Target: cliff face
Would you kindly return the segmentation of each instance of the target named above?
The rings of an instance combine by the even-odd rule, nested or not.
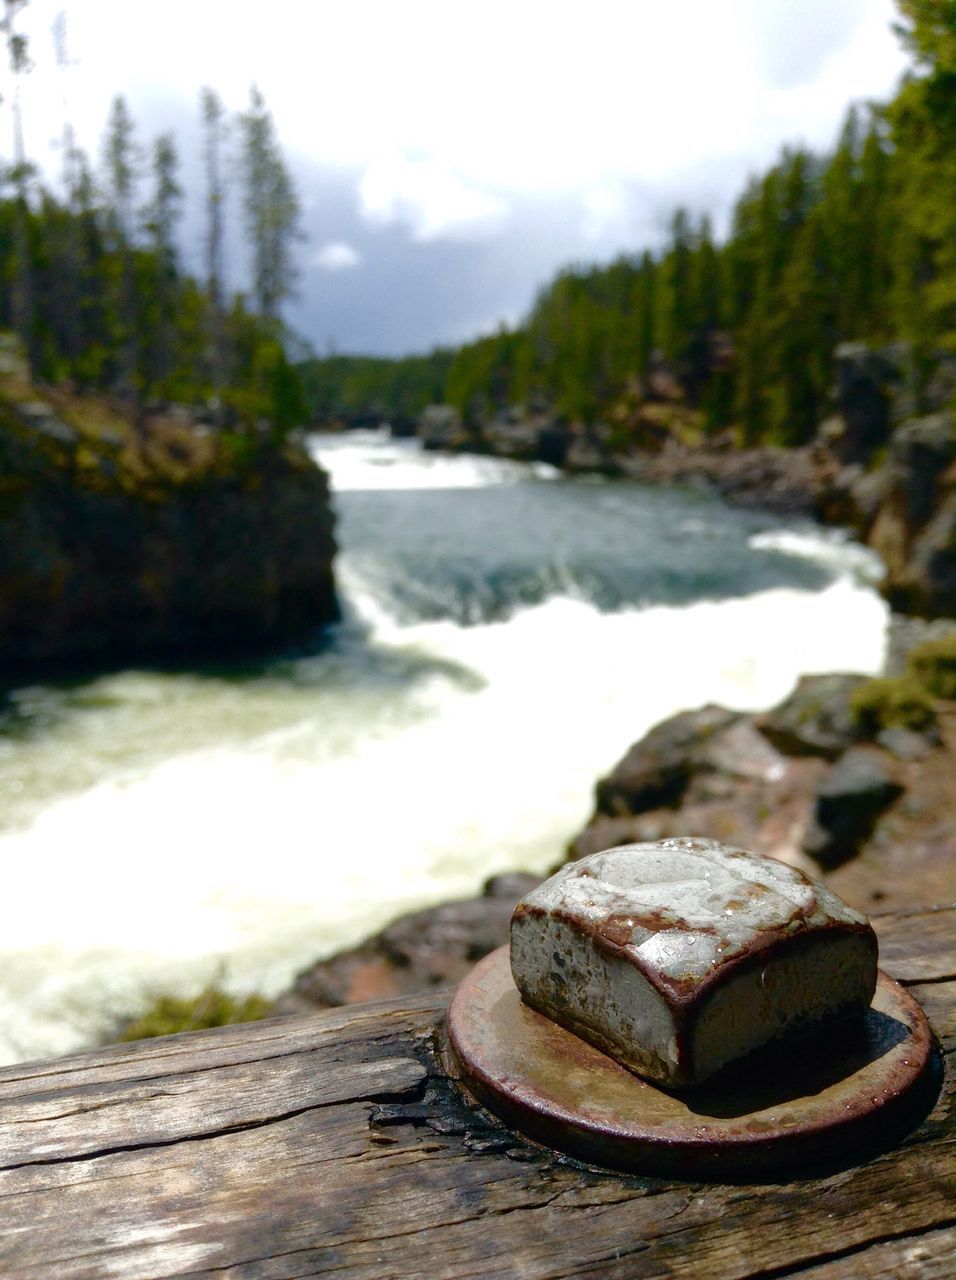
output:
[[[115,427],[91,429],[72,424],[47,401],[0,400],[0,676],[10,680],[31,672],[94,663],[200,657],[261,650],[298,641],[337,616],[332,564],[335,548],[326,477],[300,448],[247,439],[220,440],[191,425],[166,423],[125,435]]]

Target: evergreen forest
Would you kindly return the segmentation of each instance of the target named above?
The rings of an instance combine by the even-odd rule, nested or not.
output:
[[[6,0],[1,24],[9,71],[0,89],[13,117],[12,159],[0,171],[0,328],[16,332],[34,383],[65,385],[82,394],[101,394],[136,423],[171,403],[190,406],[216,426],[238,430],[255,426],[279,437],[306,418],[301,382],[287,354],[294,340],[284,328],[279,310],[295,284],[294,246],[300,236],[298,199],[278,144],[272,117],[261,94],[252,86],[247,109],[230,119],[214,89],[203,88],[198,105],[203,128],[204,223],[201,276],[190,275],[182,267],[179,233],[185,197],[175,136],[168,132],[149,140],[141,138],[124,97],[114,98],[95,162],[80,147],[69,119],[63,121],[56,192],[25,151],[20,87],[32,68],[31,52],[16,23],[28,0]],[[236,204],[252,279],[248,293],[227,294],[223,266],[227,210]],[[57,61],[67,66],[63,14],[54,30]]]
[[[830,155],[787,145],[769,172],[753,177],[737,200],[727,237],[716,238],[708,214],[677,209],[663,250],[636,252],[601,266],[569,266],[541,290],[523,323],[451,349],[405,359],[348,356],[302,359],[280,316],[294,285],[300,208],[265,101],[254,87],[246,110],[230,121],[213,89],[203,90],[200,105],[204,133],[204,270],[196,277],[182,268],[178,236],[184,198],[174,137],[167,133],[143,145],[124,99],[114,100],[97,165],[81,151],[65,119],[58,190],[53,193],[23,151],[18,87],[30,69],[30,52],[15,26],[26,0],[7,0],[3,22],[9,73],[2,93],[13,102],[14,142],[0,190],[0,326],[18,333],[35,380],[109,394],[139,415],[170,401],[199,407],[218,426],[266,426],[278,434],[303,423],[410,421],[430,403],[448,402],[470,423],[519,407],[579,424],[625,419],[622,407],[665,379],[707,436],[731,430],[736,443],[798,445],[812,438],[826,413],[835,348],[842,341],[905,345],[915,396],[939,357],[956,350],[956,0],[899,0],[899,31],[912,57],[912,68],[892,102],[852,106]],[[222,268],[227,170],[239,193],[242,227],[252,268],[249,292],[227,296]]]
[[[546,411],[575,424],[626,420],[626,405],[657,387],[687,405],[704,436],[727,431],[738,444],[800,445],[812,438],[825,415],[834,376],[834,349],[843,341],[903,345],[915,403],[940,356],[956,352],[956,3],[952,0],[900,0],[899,32],[912,57],[912,68],[891,103],[853,105],[830,155],[786,145],[771,170],[751,179],[737,201],[727,237],[716,241],[709,217],[681,208],[673,214],[666,248],[623,256],[609,265],[569,267],[542,289],[523,324],[480,338],[457,349],[403,361],[333,359],[310,362],[304,369],[312,412],[322,419],[414,414],[438,398],[456,407],[467,423],[477,424],[507,410]]]

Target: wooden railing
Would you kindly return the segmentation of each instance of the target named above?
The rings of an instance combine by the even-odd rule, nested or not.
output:
[[[956,1273],[956,1129],[951,1055],[939,1101],[921,1125],[896,1148],[849,1157],[841,1166],[758,1186],[668,1182],[592,1170],[529,1144],[468,1103],[445,1075],[436,1048],[448,992],[127,1045],[0,1070],[0,1277],[4,1280],[139,1280],[188,1276],[192,1280],[290,1280],[294,1277],[589,1277],[693,1277],[697,1280],[787,1276],[952,1280]],[[930,1017],[947,1057],[956,1045],[956,907],[876,916],[883,968],[909,986]]]

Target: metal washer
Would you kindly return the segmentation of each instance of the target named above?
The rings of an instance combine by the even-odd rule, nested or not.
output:
[[[508,946],[487,955],[461,982],[449,1006],[447,1029],[453,1073],[480,1102],[512,1128],[549,1147],[604,1167],[692,1179],[765,1176],[800,1164],[844,1158],[851,1149],[875,1141],[897,1140],[929,1110],[941,1084],[937,1050],[924,1012],[904,988],[881,971],[872,1007],[862,1023],[839,1025],[810,1040],[753,1055],[745,1065],[700,1088],[678,1094],[653,1085],[522,1002],[511,975]]]

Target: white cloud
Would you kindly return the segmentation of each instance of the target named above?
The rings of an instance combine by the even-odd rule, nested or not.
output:
[[[359,185],[361,215],[370,223],[381,225],[402,222],[409,226],[416,241],[427,241],[442,238],[469,239],[486,235],[500,227],[508,211],[508,205],[495,194],[463,179],[450,168],[431,160],[411,159],[399,152],[377,158],[367,167]]]
[[[587,188],[583,194],[583,224],[582,231],[586,240],[599,241],[607,239],[626,239],[628,233],[633,231],[634,217],[634,192],[621,183],[606,178]]]
[[[479,234],[502,226],[509,203],[518,197],[613,192],[619,183],[652,187],[731,156],[743,174],[766,163],[787,138],[829,146],[849,99],[888,95],[906,60],[889,28],[896,11],[892,0],[688,0],[669,6],[654,0],[592,0],[585,6],[565,0],[402,0],[352,0],[347,4],[271,0],[266,31],[254,0],[87,0],[69,9],[71,55],[79,61],[68,78],[71,109],[89,147],[96,143],[112,93],[127,93],[134,115],[172,97],[195,118],[199,86],[215,84],[229,108],[242,108],[254,79],[266,97],[285,148],[307,161],[363,171],[362,208],[372,222],[406,222],[418,239]],[[49,23],[64,0],[34,0],[24,12],[38,68],[29,78],[27,124],[33,153],[60,129],[60,83],[51,69]],[[590,226],[613,214],[606,193],[587,199]]]
[[[320,247],[311,258],[311,265],[327,271],[339,271],[354,268],[361,264],[362,260],[361,254],[351,245],[342,241],[329,241]]]
[[[58,76],[52,60],[48,27],[65,0],[32,0],[22,14],[37,67],[23,86],[29,154],[55,172],[61,159],[47,144],[61,131],[64,93],[82,143],[95,159],[112,94],[126,94],[143,141],[165,126],[180,129],[193,172],[183,175],[197,224],[203,213],[197,90],[215,85],[230,112],[244,108],[251,82],[258,83],[275,118],[279,138],[298,179],[329,172],[357,187],[355,203],[332,212],[320,193],[306,212],[317,265],[350,287],[348,251],[374,227],[401,227],[418,242],[497,241],[522,262],[549,240],[549,226],[562,225],[561,260],[638,250],[660,240],[665,211],[679,204],[715,214],[719,229],[747,177],[773,162],[784,142],[830,147],[850,100],[888,97],[907,60],[890,28],[897,12],[894,0],[693,0],[665,6],[657,0],[519,0],[349,0],[349,4],[271,0],[265,29],[255,0],[86,0],[68,7],[72,71]],[[9,108],[0,104],[0,156],[9,149]]]

